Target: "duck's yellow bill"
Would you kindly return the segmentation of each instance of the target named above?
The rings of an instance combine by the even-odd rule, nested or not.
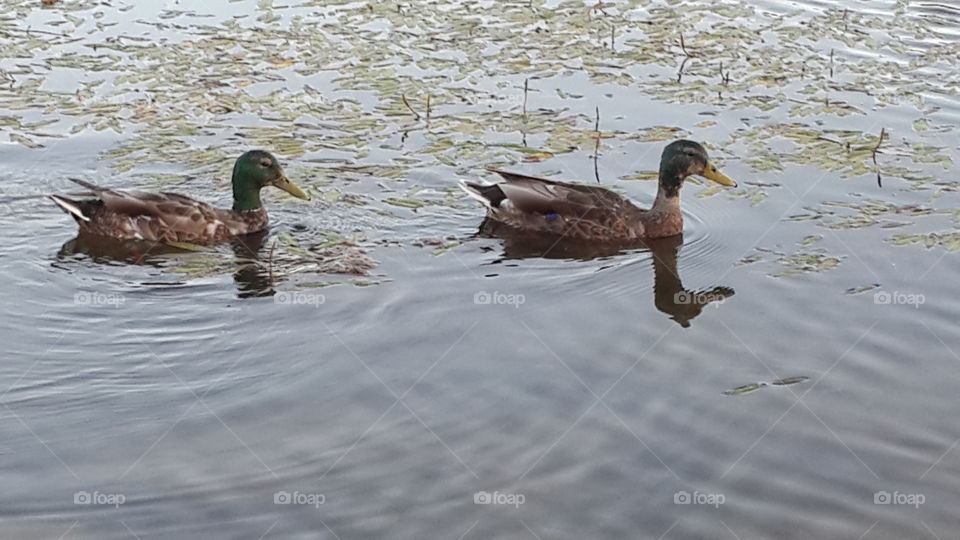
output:
[[[712,163],[707,163],[702,176],[708,179],[725,186],[736,187],[737,183],[733,180],[718,170],[716,166]]]
[[[274,181],[272,185],[298,198],[306,200],[310,200],[310,196],[297,186],[291,182],[289,180],[286,176],[282,176]]]

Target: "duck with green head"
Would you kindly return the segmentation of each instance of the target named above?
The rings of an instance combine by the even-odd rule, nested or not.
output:
[[[232,175],[233,209],[223,209],[174,193],[107,189],[76,179],[69,179],[87,189],[89,198],[74,199],[59,195],[49,196],[53,201],[76,220],[82,233],[128,240],[134,239],[168,243],[172,245],[183,244],[211,245],[224,242],[233,237],[265,230],[269,218],[261,203],[260,190],[267,186],[274,186],[298,198],[308,200],[309,196],[288,179],[274,156],[264,150],[251,150],[239,157],[234,166]]]
[[[690,140],[678,140],[668,145],[662,153],[659,171],[659,185],[656,199],[650,209],[640,209],[622,196],[601,187],[560,182],[527,176],[489,168],[507,181],[497,184],[481,184],[461,182],[461,188],[487,207],[487,219],[507,226],[515,232],[602,242],[624,242],[673,236],[683,231],[683,217],[680,208],[680,193],[684,180],[691,175],[699,175],[725,186],[736,186],[735,182],[721,172],[710,162],[703,146]]]

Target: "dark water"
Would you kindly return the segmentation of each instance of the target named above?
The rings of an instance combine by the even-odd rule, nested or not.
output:
[[[12,538],[952,538],[960,525],[960,428],[955,420],[960,343],[955,325],[960,303],[956,134],[960,11],[946,3],[832,2],[705,3],[623,2],[594,11],[590,3],[457,3],[235,2],[132,4],[69,3],[43,10],[32,2],[9,2],[1,19],[0,104],[2,171],[0,274],[4,300],[0,373],[0,531]],[[723,191],[692,184],[684,188],[685,236],[615,253],[476,236],[482,209],[455,191],[455,178],[482,178],[485,165],[594,181],[595,106],[604,132],[597,171],[601,181],[648,205],[656,186],[627,177],[654,169],[663,141],[682,136],[706,141],[741,188]],[[274,225],[269,235],[204,253],[141,253],[138,247],[77,239],[72,221],[39,195],[70,190],[68,175],[116,186],[162,187],[226,205],[231,159],[250,145],[269,147],[316,199],[308,204],[270,193],[266,198]],[[365,276],[326,273],[332,261],[362,260],[361,250],[379,264]],[[681,32],[693,57],[686,62],[677,42]],[[400,95],[423,117],[414,120]]]

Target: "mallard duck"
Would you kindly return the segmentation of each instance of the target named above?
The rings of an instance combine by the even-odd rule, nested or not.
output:
[[[267,227],[268,217],[259,197],[261,188],[271,185],[302,199],[309,200],[309,196],[288,179],[274,156],[264,150],[251,150],[240,156],[235,163],[232,174],[233,206],[230,210],[216,208],[208,204],[175,193],[113,190],[97,186],[82,180],[69,179],[85,188],[93,198],[76,200],[60,195],[49,195],[53,201],[76,220],[82,233],[128,240],[133,239],[167,243],[172,245],[185,244],[211,245],[224,242],[235,236],[262,231]]]
[[[569,239],[608,242],[624,242],[673,236],[683,232],[683,217],[680,208],[680,191],[686,176],[699,175],[726,186],[737,186],[734,181],[722,173],[710,162],[703,146],[690,140],[678,140],[666,146],[661,156],[658,193],[652,207],[648,210],[638,208],[625,198],[602,187],[573,184],[549,180],[489,168],[507,181],[497,184],[459,183],[462,189],[487,207],[487,219],[501,223],[519,232],[556,236]]]

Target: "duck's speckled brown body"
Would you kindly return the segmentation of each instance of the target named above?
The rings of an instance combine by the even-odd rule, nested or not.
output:
[[[507,181],[499,184],[486,185],[471,183],[461,183],[461,187],[472,197],[481,201],[488,209],[488,218],[525,233],[556,236],[571,239],[616,242],[667,237],[679,234],[683,231],[683,219],[680,207],[680,189],[685,178],[692,174],[702,175],[721,184],[735,186],[734,182],[720,172],[709,162],[703,146],[691,141],[677,141],[667,146],[661,159],[660,179],[657,197],[651,209],[645,210],[637,207],[624,197],[601,187],[560,182],[492,169]]]
[[[263,207],[243,212],[216,208],[210,205],[175,193],[109,190],[76,179],[72,180],[88,189],[95,198],[73,202],[87,219],[77,218],[80,230],[85,233],[124,239],[134,239],[170,243],[188,243],[206,245],[225,242],[234,236],[263,230],[268,225],[268,215]]]
[[[78,200],[58,195],[50,196],[63,210],[73,216],[83,233],[128,240],[143,240],[156,242],[207,245],[222,243],[236,236],[261,231],[267,227],[268,219],[266,211],[260,203],[259,189],[267,185],[273,185],[301,198],[310,199],[307,195],[288,180],[271,154],[261,151],[249,151],[239,158],[233,170],[234,209],[221,209],[176,193],[115,190],[100,187],[82,180],[70,179],[86,189],[90,198]]]

